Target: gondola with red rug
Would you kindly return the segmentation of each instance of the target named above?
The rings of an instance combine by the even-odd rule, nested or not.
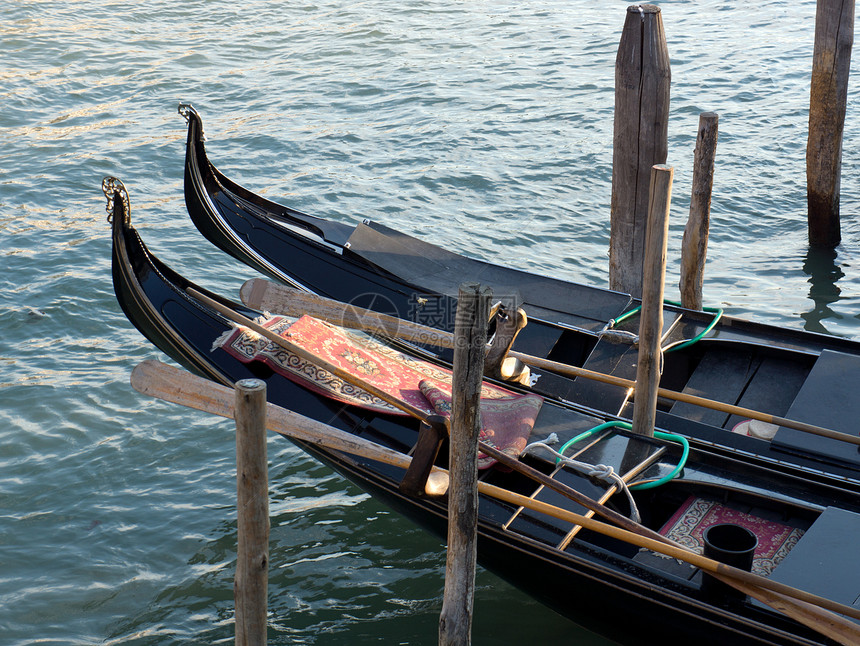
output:
[[[637,302],[625,294],[536,275],[463,257],[368,220],[353,225],[311,216],[256,195],[225,176],[208,159],[204,145],[202,117],[191,105],[179,106],[188,123],[185,164],[185,194],[188,213],[203,235],[227,253],[278,281],[314,293],[442,329],[452,330],[458,285],[465,280],[482,282],[512,311],[522,306],[530,321],[514,342],[513,350],[565,364],[635,380],[638,353],[634,338],[638,331]],[[860,378],[860,343],[841,338],[776,327],[668,305],[664,308],[664,358],[661,385],[670,389],[703,396],[728,404],[859,436],[855,421],[860,415],[860,399],[854,396],[853,386]],[[814,473],[824,472],[856,479],[860,476],[860,453],[851,445],[774,426],[760,428],[745,417],[668,400],[658,401],[658,425],[771,460],[791,462]],[[631,389],[567,376],[545,369],[532,387],[541,396],[573,402],[606,414],[632,419]]]
[[[860,490],[849,481],[824,475],[814,479],[793,466],[770,467],[740,452],[728,456],[693,438],[688,443],[678,437],[639,438],[606,423],[618,421],[557,403],[503,384],[486,383],[483,406],[517,410],[516,419],[525,422],[500,445],[511,454],[521,454],[514,462],[538,470],[545,479],[574,489],[609,508],[601,514],[627,516],[624,524],[667,535],[697,550],[713,526],[730,526],[756,543],[749,550],[756,601],[732,586],[721,590],[693,559],[666,558],[662,547],[644,549],[592,524],[593,513],[559,493],[564,487],[541,484],[525,470],[486,466],[480,478],[482,485],[523,497],[523,504],[513,504],[496,495],[480,494],[478,560],[491,570],[574,621],[624,643],[654,643],[659,640],[692,641],[703,644],[833,644],[822,632],[845,641],[860,633],[828,612],[860,617],[860,611],[852,607],[860,593],[860,571],[853,538],[860,529]],[[117,180],[104,181],[113,233],[113,278],[117,298],[127,317],[154,345],[194,372],[226,385],[250,376],[265,380],[270,401],[405,455],[413,449],[419,437],[420,420],[382,405],[393,397],[411,401],[408,407],[443,413],[447,402],[447,367],[395,346],[310,319],[273,319],[195,286],[151,254],[131,225],[127,192]],[[298,445],[404,515],[443,537],[447,515],[444,496],[412,495],[401,490],[404,467],[299,441]],[[483,421],[486,440],[511,422],[503,413]],[[645,444],[647,457],[636,464],[621,466],[630,444]],[[366,393],[345,390],[335,377],[342,373],[364,381]],[[259,337],[258,327],[277,329],[274,347]],[[366,397],[378,387],[385,394],[381,403]],[[300,366],[294,357],[309,359],[311,366]],[[546,509],[559,509],[568,514],[552,515]],[[446,465],[443,451],[437,464]],[[824,608],[808,607],[810,600]]]

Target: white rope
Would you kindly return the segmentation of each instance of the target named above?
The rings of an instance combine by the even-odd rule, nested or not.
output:
[[[635,522],[639,523],[641,519],[634,499],[626,483],[614,470],[612,466],[602,464],[594,465],[569,458],[557,451],[547,443],[558,443],[558,437],[553,433],[544,441],[534,442],[526,446],[522,453],[524,455],[533,449],[542,448],[548,451],[563,464],[589,477],[598,479],[610,484],[615,484],[619,490],[623,491],[627,497],[630,507],[630,518]]]
[[[622,344],[637,345],[639,341],[639,336],[631,332],[613,329],[614,319],[608,322],[598,333],[599,339],[604,339],[613,344]]]

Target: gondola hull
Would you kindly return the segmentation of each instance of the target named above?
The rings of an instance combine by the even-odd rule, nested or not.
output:
[[[829,644],[811,630],[762,606],[747,602],[734,606],[703,597],[696,580],[682,580],[658,568],[638,561],[638,550],[583,530],[562,548],[554,543],[562,529],[540,517],[517,513],[515,506],[481,495],[479,513],[479,560],[484,566],[577,623],[626,644],[650,644],[669,639],[708,644]],[[214,340],[232,327],[223,317],[186,292],[191,286],[237,312],[250,316],[259,314],[196,287],[151,255],[130,223],[127,196],[118,181],[105,183],[113,229],[113,277],[117,298],[128,319],[157,347],[194,372],[227,385],[252,376],[266,381],[270,403],[285,405],[309,417],[399,450],[409,450],[417,438],[417,422],[338,403],[257,363],[244,363],[211,346]],[[834,480],[824,484],[807,483],[801,470],[788,474],[761,467],[740,454],[729,460],[704,446],[695,446],[686,477],[671,494],[646,494],[640,501],[646,505],[659,498],[685,495],[688,479],[696,482],[692,489],[714,489],[733,497],[741,488],[758,501],[789,510],[809,525],[830,505],[838,505],[841,514],[859,513],[856,488]],[[404,470],[297,441],[302,449],[324,462],[389,506],[443,538],[448,517],[444,500],[405,496],[398,487]],[[575,424],[604,420],[547,402],[548,414]],[[483,477],[523,487],[527,485],[502,472],[491,470]],[[663,467],[654,462],[647,469]]]
[[[458,283],[467,279],[487,283],[508,306],[523,306],[530,322],[515,340],[514,350],[630,379],[636,379],[636,346],[615,345],[612,338],[601,336],[606,326],[639,303],[625,294],[538,276],[461,257],[374,223],[364,222],[356,226],[316,218],[262,198],[227,178],[210,163],[203,144],[202,120],[196,110],[186,105],[179,108],[188,121],[185,170],[186,207],[197,228],[219,248],[275,280],[344,302],[448,330],[453,328]],[[724,316],[697,344],[666,354],[661,386],[703,396],[725,403],[822,426],[858,436],[854,420],[860,413],[860,406],[847,385],[860,380],[860,344],[846,339],[774,327]],[[691,406],[663,401],[657,411],[659,426],[755,455],[774,463],[787,461],[807,468],[813,478],[821,472],[853,479],[860,477],[860,453],[852,446],[779,428],[771,442],[730,433],[746,420],[738,415],[713,413]],[[632,419],[631,391],[545,372],[534,385],[535,392],[607,414]],[[667,305],[664,347],[678,346],[708,330],[714,315]],[[821,391],[829,392],[833,406],[817,406]],[[632,335],[637,330],[635,320],[615,327]]]

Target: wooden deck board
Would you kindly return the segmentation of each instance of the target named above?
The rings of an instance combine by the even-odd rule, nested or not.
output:
[[[731,352],[722,351],[706,353],[693,373],[682,392],[729,404],[736,404],[744,392],[759,363],[752,353],[735,351]],[[672,414],[719,427],[726,427],[730,416],[724,412],[709,409],[677,401],[670,410]]]

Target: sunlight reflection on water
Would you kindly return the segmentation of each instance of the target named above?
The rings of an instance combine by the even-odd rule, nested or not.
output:
[[[615,53],[626,5],[552,0],[535,7],[512,3],[303,3],[152,2],[131,4],[29,0],[7,4],[4,17],[0,178],[0,299],[0,438],[0,534],[3,538],[0,623],[7,643],[215,643],[230,640],[235,539],[232,435],[230,424],[140,397],[127,386],[130,369],[143,358],[161,357],[121,315],[110,284],[110,240],[99,184],[105,174],[122,178],[130,190],[133,220],[155,253],[197,282],[231,297],[249,273],[201,238],[185,214],[182,190],[184,124],[175,111],[180,100],[193,102],[203,115],[211,158],[228,175],[259,193],[320,216],[351,222],[367,216],[461,253],[577,281],[606,285]],[[811,252],[806,245],[804,149],[815,1],[739,3],[726,1],[661,3],[673,68],[669,163],[675,166],[667,296],[677,294],[679,246],[687,211],[698,114],[706,109],[721,114],[705,302],[733,314],[772,323],[860,338],[857,199],[858,150],[846,144],[842,182],[843,244],[833,252]],[[284,441],[272,437],[272,643],[435,643],[444,561],[441,543],[391,513]],[[475,641],[571,640],[571,625],[486,573],[479,576]],[[860,135],[855,94],[849,96],[846,143]]]

